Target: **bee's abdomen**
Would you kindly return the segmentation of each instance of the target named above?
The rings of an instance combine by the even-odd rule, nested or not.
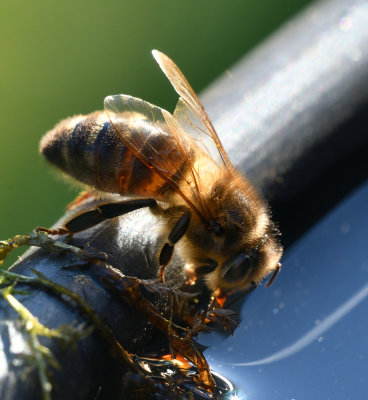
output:
[[[149,197],[156,197],[165,184],[164,180],[138,160],[117,135],[104,112],[96,112],[85,116],[81,115],[69,118],[60,122],[57,126],[43,137],[40,144],[40,150],[48,160],[66,174],[85,184],[93,187],[100,191]]]

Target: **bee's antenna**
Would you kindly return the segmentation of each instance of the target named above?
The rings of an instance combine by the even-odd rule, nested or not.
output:
[[[265,286],[268,287],[270,287],[273,283],[276,277],[280,271],[281,269],[282,264],[280,263],[278,263],[273,272],[269,280],[266,284]]]

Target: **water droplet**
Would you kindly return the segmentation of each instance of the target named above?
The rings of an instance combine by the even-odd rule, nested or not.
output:
[[[343,223],[340,227],[340,231],[344,234],[345,234],[349,233],[351,228],[350,226],[351,225],[347,223]]]
[[[339,27],[341,31],[346,32],[350,31],[352,27],[352,21],[350,17],[342,17],[339,22]]]

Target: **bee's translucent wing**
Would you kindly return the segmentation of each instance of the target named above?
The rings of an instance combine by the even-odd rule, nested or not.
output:
[[[182,97],[180,97],[175,109],[173,116],[180,125],[186,134],[193,138],[197,145],[215,161],[218,166],[224,166],[223,160],[219,151],[212,137],[201,119]]]
[[[136,157],[166,181],[169,187],[176,191],[201,218],[207,221],[210,217],[207,206],[201,194],[202,183],[200,179],[200,171],[194,165],[198,158],[203,158],[201,149],[197,147],[192,138],[186,135],[182,130],[180,126],[169,112],[140,99],[125,95],[106,96],[104,103],[105,110],[113,127],[123,141]],[[208,158],[208,163],[213,162]]]
[[[232,164],[207,114],[194,91],[176,64],[168,57],[164,54],[156,50],[152,50],[152,54],[180,97],[174,116],[183,126],[184,129],[188,129],[188,134],[192,135],[202,143],[200,147],[204,147],[215,161],[221,160],[219,164],[232,169]]]

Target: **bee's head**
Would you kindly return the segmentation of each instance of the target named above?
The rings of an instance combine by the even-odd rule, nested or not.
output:
[[[222,293],[227,294],[239,291],[247,288],[252,285],[257,284],[268,275],[279,268],[279,263],[282,253],[282,248],[273,235],[265,234],[263,238],[258,245],[252,248],[245,248],[238,251],[226,258],[221,262],[216,263],[216,268],[205,276],[208,287],[212,290],[218,290]]]
[[[196,274],[203,277],[207,283],[208,288],[214,291],[218,289],[225,293],[233,292],[247,288],[254,283],[258,284],[262,279],[278,268],[279,263],[282,253],[282,248],[277,238],[279,233],[270,219],[269,210],[265,203],[250,184],[243,177],[239,177],[236,173],[223,177],[213,185],[212,191],[208,203],[211,218],[201,224],[193,224],[186,234],[194,249],[196,256],[192,263],[196,265]]]
[[[210,273],[204,276],[209,288],[213,290],[218,289],[223,292],[233,292],[247,288],[254,283],[258,284],[261,280],[279,267],[279,263],[282,253],[282,247],[278,240],[279,233],[270,219],[269,209],[250,184],[244,184],[244,178],[233,186],[229,178],[227,186],[222,182],[214,186],[212,198],[212,210],[214,217],[208,224],[207,228],[214,244],[212,256],[218,266]]]

